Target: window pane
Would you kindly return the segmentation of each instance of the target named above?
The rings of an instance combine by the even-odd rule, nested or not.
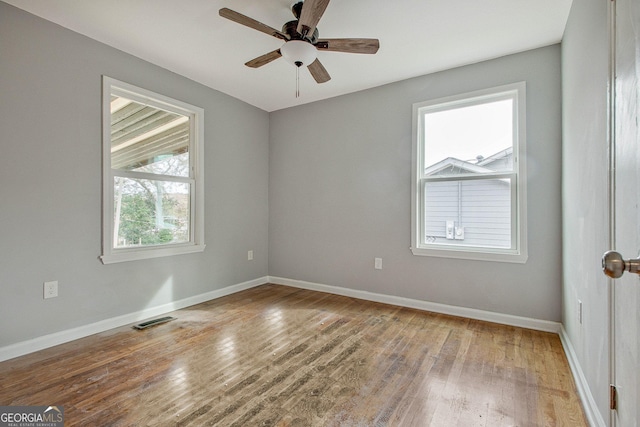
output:
[[[512,163],[504,162],[503,151],[513,148],[513,99],[503,100],[425,113],[424,118],[424,163],[427,174],[437,174],[442,170],[446,171],[452,168],[459,173],[481,173],[485,171],[512,171]],[[501,161],[495,162],[496,155],[500,157]]]
[[[490,248],[511,248],[511,178],[504,179],[482,179],[432,182],[425,182],[424,189],[424,225],[423,244],[451,245]]]
[[[111,168],[121,170],[135,170],[166,175],[189,177],[189,117],[132,101],[128,99],[112,95],[111,100]]]
[[[179,183],[154,180],[132,179],[120,177],[116,177],[114,184],[114,248],[120,248],[182,243],[187,243],[190,239],[189,221],[190,215],[190,186],[186,183]]]

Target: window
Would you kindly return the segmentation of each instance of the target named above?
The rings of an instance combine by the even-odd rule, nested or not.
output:
[[[527,258],[526,239],[525,101],[525,82],[416,104],[413,107],[414,130],[412,196],[412,252],[417,255],[525,263]]]
[[[103,246],[102,263],[110,263],[204,251],[203,214],[203,128],[204,111],[200,108],[147,91],[105,76],[103,80]]]

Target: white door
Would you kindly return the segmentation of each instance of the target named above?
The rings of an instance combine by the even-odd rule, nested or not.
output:
[[[640,134],[638,127],[640,104],[640,0],[615,0],[614,6],[615,12],[615,78],[613,131],[614,177],[612,184],[614,197],[612,201],[615,250],[625,258],[634,261],[622,264],[628,271],[612,282],[612,308],[611,312],[612,330],[612,382],[616,389],[617,410],[612,411],[612,421],[616,427],[640,426],[640,275],[632,273],[640,264],[635,262],[640,254],[640,158]]]

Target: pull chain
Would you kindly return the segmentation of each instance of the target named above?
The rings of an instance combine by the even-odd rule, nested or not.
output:
[[[302,62],[298,61],[295,62],[296,68],[296,98],[299,98],[300,94],[299,85],[299,72],[301,65],[302,67]]]

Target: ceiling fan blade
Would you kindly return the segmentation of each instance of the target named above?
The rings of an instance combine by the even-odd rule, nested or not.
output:
[[[320,39],[315,45],[318,50],[330,51],[365,54],[375,54],[379,48],[379,39],[357,38],[337,38],[335,39]]]
[[[254,19],[244,15],[240,13],[227,8],[223,8],[218,11],[220,16],[240,24],[259,31],[280,39],[285,40],[289,40],[289,37],[285,34],[273,28]]]
[[[323,83],[329,81],[331,78],[327,71],[318,59],[317,59],[309,65],[308,68],[311,74],[317,83]]]
[[[328,6],[329,0],[305,0],[303,4],[301,13],[298,21],[297,32],[302,35],[313,34],[315,28]]]
[[[273,51],[266,54],[262,55],[247,62],[245,65],[252,68],[257,68],[267,64],[281,57],[280,49],[278,49]]]

